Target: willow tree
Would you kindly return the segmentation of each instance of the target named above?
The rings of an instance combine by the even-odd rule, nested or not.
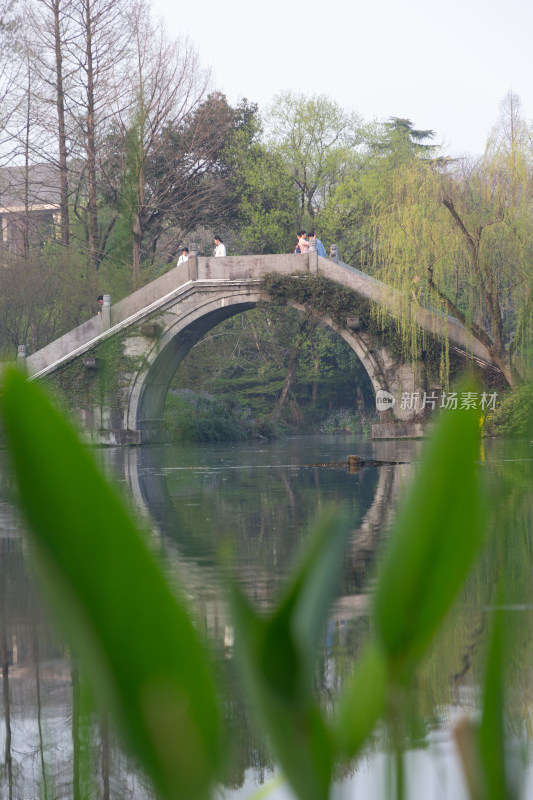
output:
[[[326,239],[338,244],[343,260],[366,271],[372,271],[374,236],[368,221],[373,219],[376,203],[391,197],[393,193],[393,184],[397,170],[408,164],[424,161],[433,165],[442,164],[445,160],[440,154],[440,146],[430,142],[436,135],[434,131],[417,129],[409,119],[392,117],[386,122],[375,122],[365,127],[363,141],[346,162],[342,178],[327,198],[326,204],[320,212],[316,224]]]
[[[509,150],[500,148],[495,151],[488,149],[484,157],[474,162],[461,161],[444,165],[414,157],[406,160],[395,169],[392,182],[392,191],[377,198],[370,224],[374,233],[374,267],[383,280],[402,290],[404,328],[411,323],[413,303],[439,307],[462,322],[488,350],[510,386],[515,386],[525,375],[524,357],[529,345],[533,281],[533,233],[532,202],[533,176],[526,149],[514,146]]]

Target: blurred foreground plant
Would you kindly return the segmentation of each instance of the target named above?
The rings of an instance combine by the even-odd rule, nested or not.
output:
[[[171,590],[136,526],[76,435],[35,385],[27,383],[14,368],[4,378],[0,407],[38,570],[50,601],[103,706],[109,708],[126,741],[163,798],[200,800],[210,795],[229,747],[221,734],[212,666],[184,599]],[[274,610],[266,616],[259,616],[236,585],[231,591],[238,659],[255,715],[269,737],[276,759],[300,800],[328,800],[335,761],[352,759],[362,748],[380,717],[395,721],[417,667],[463,583],[484,537],[484,504],[477,468],[479,426],[475,411],[463,409],[446,414],[428,445],[417,479],[400,512],[385,557],[374,598],[374,639],[368,644],[333,714],[329,719],[317,703],[313,689],[314,670],[350,527],[342,514],[330,512],[323,519]],[[501,635],[497,632],[492,650],[482,723],[473,729],[468,742],[478,755],[466,758],[474,800],[509,799],[504,752]],[[401,768],[397,793],[402,796]]]

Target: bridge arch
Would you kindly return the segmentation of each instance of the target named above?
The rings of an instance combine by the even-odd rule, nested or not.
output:
[[[210,618],[226,619],[222,588],[220,598],[217,593],[219,573],[215,570],[209,576],[215,590],[206,597],[204,591],[206,570],[217,564],[217,546],[198,537],[195,531],[184,525],[177,513],[178,503],[174,502],[167,481],[168,472],[161,468],[161,451],[150,448],[116,448],[109,455],[114,471],[122,477],[128,485],[135,508],[146,523],[146,528],[151,530],[154,543],[166,551],[176,546],[176,532],[179,531],[179,556],[183,569],[180,576],[192,597],[201,597],[211,611]],[[346,619],[360,612],[362,599],[361,588],[366,582],[384,531],[401,495],[407,479],[411,476],[412,464],[406,464],[384,467],[365,471],[365,480],[371,492],[363,497],[363,507],[358,509],[357,527],[353,529],[346,555],[347,570],[343,581],[346,593],[337,599],[335,617]],[[273,468],[285,490],[290,491],[292,467],[278,465]],[[258,581],[265,583],[261,562],[249,564],[248,571],[253,570]],[[314,480],[321,486],[321,468],[314,468]],[[224,623],[217,628],[224,633]],[[172,465],[175,466],[174,456],[170,456]]]
[[[161,336],[146,353],[144,366],[133,377],[130,387],[126,408],[126,427],[130,430],[144,431],[161,429],[165,401],[171,381],[181,362],[199,340],[210,330],[232,316],[254,308],[258,302],[258,298],[245,289],[242,294],[231,294],[226,297],[209,298],[185,316],[166,314],[175,318],[168,320]]]
[[[160,334],[145,351],[142,367],[131,377],[125,408],[124,426],[134,440],[145,441],[158,440],[163,424],[164,404],[171,381],[181,362],[200,339],[210,330],[228,318],[256,307],[260,303],[270,299],[257,285],[253,287],[248,286],[228,286],[224,292],[219,285],[215,293],[209,290],[213,287],[197,287],[195,302],[190,304],[190,310],[167,308],[159,318]],[[414,391],[418,377],[412,365],[398,365],[384,344],[361,332],[338,327],[329,316],[319,315],[319,319],[339,334],[358,356],[368,376],[374,391],[385,390],[396,396],[400,390]],[[386,422],[392,418],[390,410],[381,413],[382,421]],[[296,303],[289,303],[292,307],[304,313],[307,309]],[[403,412],[399,409],[398,417],[411,418],[408,410]]]

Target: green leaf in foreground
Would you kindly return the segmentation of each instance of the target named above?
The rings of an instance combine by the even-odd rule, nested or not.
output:
[[[184,604],[173,594],[126,509],[99,472],[89,452],[82,446],[74,432],[35,385],[27,383],[19,372],[13,369],[5,375],[0,408],[38,567],[47,594],[103,705],[111,710],[131,748],[153,780],[162,797],[196,800],[208,796],[208,788],[219,761],[219,721],[214,688],[206,655]]]
[[[347,758],[353,758],[359,751],[370,735],[377,721],[381,716],[385,708],[387,681],[387,663],[380,648],[374,644],[366,647],[343,693],[335,726],[336,737],[340,753]]]
[[[405,677],[427,648],[434,634],[461,587],[483,540],[485,513],[476,460],[479,456],[479,422],[474,409],[457,409],[444,413],[427,447],[412,488],[400,512],[391,537],[376,591],[375,612],[380,642],[390,663],[391,672],[398,678]]]
[[[236,649],[252,703],[269,737],[276,757],[293,789],[302,800],[326,800],[329,794],[334,757],[332,736],[315,699],[313,679],[323,628],[326,622],[338,577],[338,571],[349,529],[347,521],[336,513],[331,513],[324,518],[281,600],[272,614],[266,617],[258,615],[238,588],[233,588],[233,612],[236,629]]]
[[[335,723],[335,733],[340,751],[346,757],[353,757],[365,742],[379,718],[386,712],[390,689],[410,676],[460,589],[483,539],[485,515],[476,460],[478,456],[478,418],[473,410],[456,410],[443,417],[427,446],[414,483],[398,515],[377,584],[375,598],[376,638],[368,645],[344,691]]]
[[[454,733],[466,783],[472,800],[514,800],[523,794],[519,786],[523,771],[516,758],[507,759],[510,753],[506,752],[505,715],[505,667],[509,656],[508,652],[509,642],[507,622],[503,608],[495,608],[493,615],[493,627],[490,639],[483,693],[482,715],[480,722],[468,716],[464,716],[455,726]]]
[[[511,792],[507,779],[504,720],[505,697],[504,684],[505,659],[504,642],[504,612],[497,608],[494,612],[494,620],[484,686],[483,711],[478,736],[480,759],[485,782],[485,795],[488,800],[511,800],[514,796]]]

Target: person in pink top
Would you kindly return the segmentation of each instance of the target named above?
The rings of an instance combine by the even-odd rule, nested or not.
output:
[[[297,232],[298,239],[298,243],[295,250],[296,253],[308,253],[310,245],[306,238],[307,234],[306,230],[301,230]]]

